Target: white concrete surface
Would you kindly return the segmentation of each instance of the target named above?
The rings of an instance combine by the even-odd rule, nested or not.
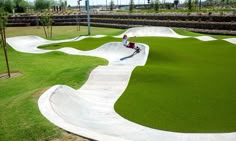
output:
[[[52,87],[43,94],[38,101],[39,109],[44,116],[54,124],[70,132],[96,140],[107,141],[124,141],[128,140],[143,141],[236,141],[236,133],[206,134],[179,133],[163,131],[142,126],[127,120],[118,115],[114,110],[114,104],[127,87],[133,69],[137,66],[141,66],[145,65],[149,51],[149,46],[139,43],[138,45],[143,51],[131,58],[121,61],[120,58],[127,56],[133,53],[133,49],[124,48],[121,43],[113,43],[108,43],[94,50],[88,51],[82,51],[67,47],[55,51],[60,51],[74,55],[85,55],[101,57],[106,59],[110,62],[108,66],[100,66],[94,69],[91,73],[88,80],[86,82],[78,91],[68,86],[62,85],[57,85]],[[8,38],[7,42],[15,49],[22,52],[33,53],[45,53],[53,50],[46,51],[41,49],[38,49],[37,46],[49,43],[41,38],[27,36],[29,37],[20,37]],[[165,33],[163,30],[163,35],[172,34],[171,32]],[[77,41],[82,39],[73,39]]]
[[[124,36],[122,35],[127,35],[129,37],[165,37],[182,38],[188,38],[188,36],[183,36],[178,34],[170,28],[166,27],[155,27],[149,26],[151,27],[139,27],[131,28],[126,31],[120,35],[116,36],[113,36],[117,38],[121,38]]]
[[[202,41],[211,41],[218,40],[210,36],[199,36],[197,37],[193,37],[195,38]]]
[[[120,35],[114,37],[118,38],[122,38],[125,34],[129,37],[164,37],[181,38],[195,38],[201,41],[212,41],[217,40],[217,39],[210,36],[196,36],[198,37],[186,36],[180,35],[173,30],[173,29],[166,27],[158,27],[149,26],[145,27],[139,27],[131,28],[126,31]],[[231,38],[227,39],[222,39],[233,44],[236,44],[236,38]]]
[[[222,39],[233,44],[236,44],[236,38],[229,38],[225,39]]]
[[[56,43],[66,42],[77,41],[87,38],[100,38],[106,36],[104,35],[97,35],[95,36],[85,36],[77,37],[72,39],[62,40],[47,40],[43,38],[36,36],[20,36],[7,38],[6,40],[9,45],[17,51],[27,53],[33,53],[37,54],[50,52],[54,50],[43,50],[38,48],[38,46],[49,44]]]

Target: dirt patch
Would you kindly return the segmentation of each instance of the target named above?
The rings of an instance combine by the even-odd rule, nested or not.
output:
[[[10,73],[11,77],[8,76],[8,73],[1,73],[0,75],[0,79],[9,79],[17,77],[22,75],[22,73],[18,72],[12,72]]]
[[[67,133],[69,132],[64,132],[62,136],[62,137],[56,139],[50,140],[53,141],[91,141],[91,140],[84,138],[73,134]]]
[[[50,87],[47,87],[40,89],[34,92],[33,92],[32,96],[34,97],[38,97],[37,98],[41,96],[44,92],[48,90]]]

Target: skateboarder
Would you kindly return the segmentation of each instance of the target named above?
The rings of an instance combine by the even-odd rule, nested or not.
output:
[[[135,43],[131,42],[128,42],[128,38],[126,34],[125,36],[124,34],[122,42],[125,47],[135,49],[135,50],[134,54],[139,53],[141,51],[139,47],[137,45],[135,48]]]

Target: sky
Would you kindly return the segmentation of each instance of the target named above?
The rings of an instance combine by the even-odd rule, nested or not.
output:
[[[89,0],[91,6],[92,5],[98,5],[102,4],[105,5],[106,3],[106,1],[107,1],[108,6],[111,0],[94,0]],[[116,5],[118,1],[119,4],[129,4],[130,0],[114,0],[114,2]],[[74,6],[77,5],[77,1],[79,0],[67,0],[68,5]],[[134,3],[137,4],[143,4],[145,3],[146,5],[148,0],[134,0]],[[81,5],[84,5],[85,1],[86,0],[82,0],[81,3]],[[175,0],[165,0],[167,2],[172,2]],[[35,0],[29,0],[27,1],[31,1],[31,2]],[[180,0],[181,2],[186,0]],[[162,2],[163,0],[158,0]]]

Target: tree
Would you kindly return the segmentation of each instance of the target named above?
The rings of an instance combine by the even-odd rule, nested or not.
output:
[[[0,8],[3,8],[4,7],[4,3],[5,1],[4,0],[0,0]]]
[[[13,4],[12,0],[5,0],[4,5],[4,10],[7,12],[12,13],[13,9]]]
[[[14,0],[15,8],[16,10],[15,11],[20,13],[24,13],[25,12],[28,5],[28,2],[24,0]]]
[[[155,0],[154,5],[154,10],[157,12],[159,12],[159,8],[160,4],[159,0]]]
[[[207,5],[212,6],[214,2],[213,0],[206,0]]]
[[[221,0],[221,5],[223,9],[225,2],[225,0]]]
[[[9,77],[11,77],[10,72],[8,60],[8,58],[6,46],[6,36],[5,29],[7,21],[7,16],[4,10],[2,9],[0,9],[0,33],[1,37],[0,39],[1,45],[3,48],[6,62],[8,74]]]
[[[35,0],[35,9],[38,10],[48,9],[50,6],[50,0]]]
[[[51,14],[47,13],[43,13],[45,14],[40,17],[40,21],[43,27],[46,38],[52,38],[52,26],[53,22]]]
[[[112,0],[110,2],[110,11],[113,11],[114,7],[114,1]]]
[[[134,6],[134,0],[130,0],[129,11],[131,14],[133,12]]]
[[[65,11],[67,11],[67,7],[68,5],[67,0],[65,0],[64,4],[65,2]]]
[[[201,10],[202,5],[202,1],[200,0],[199,1],[199,10]]]
[[[226,0],[226,4],[228,5],[229,4],[229,0]]]
[[[178,9],[179,0],[174,0],[174,4],[176,9]]]
[[[154,0],[151,0],[150,3],[151,8],[154,8],[154,3],[155,5]]]
[[[192,9],[192,0],[188,0],[188,8],[190,12]]]

